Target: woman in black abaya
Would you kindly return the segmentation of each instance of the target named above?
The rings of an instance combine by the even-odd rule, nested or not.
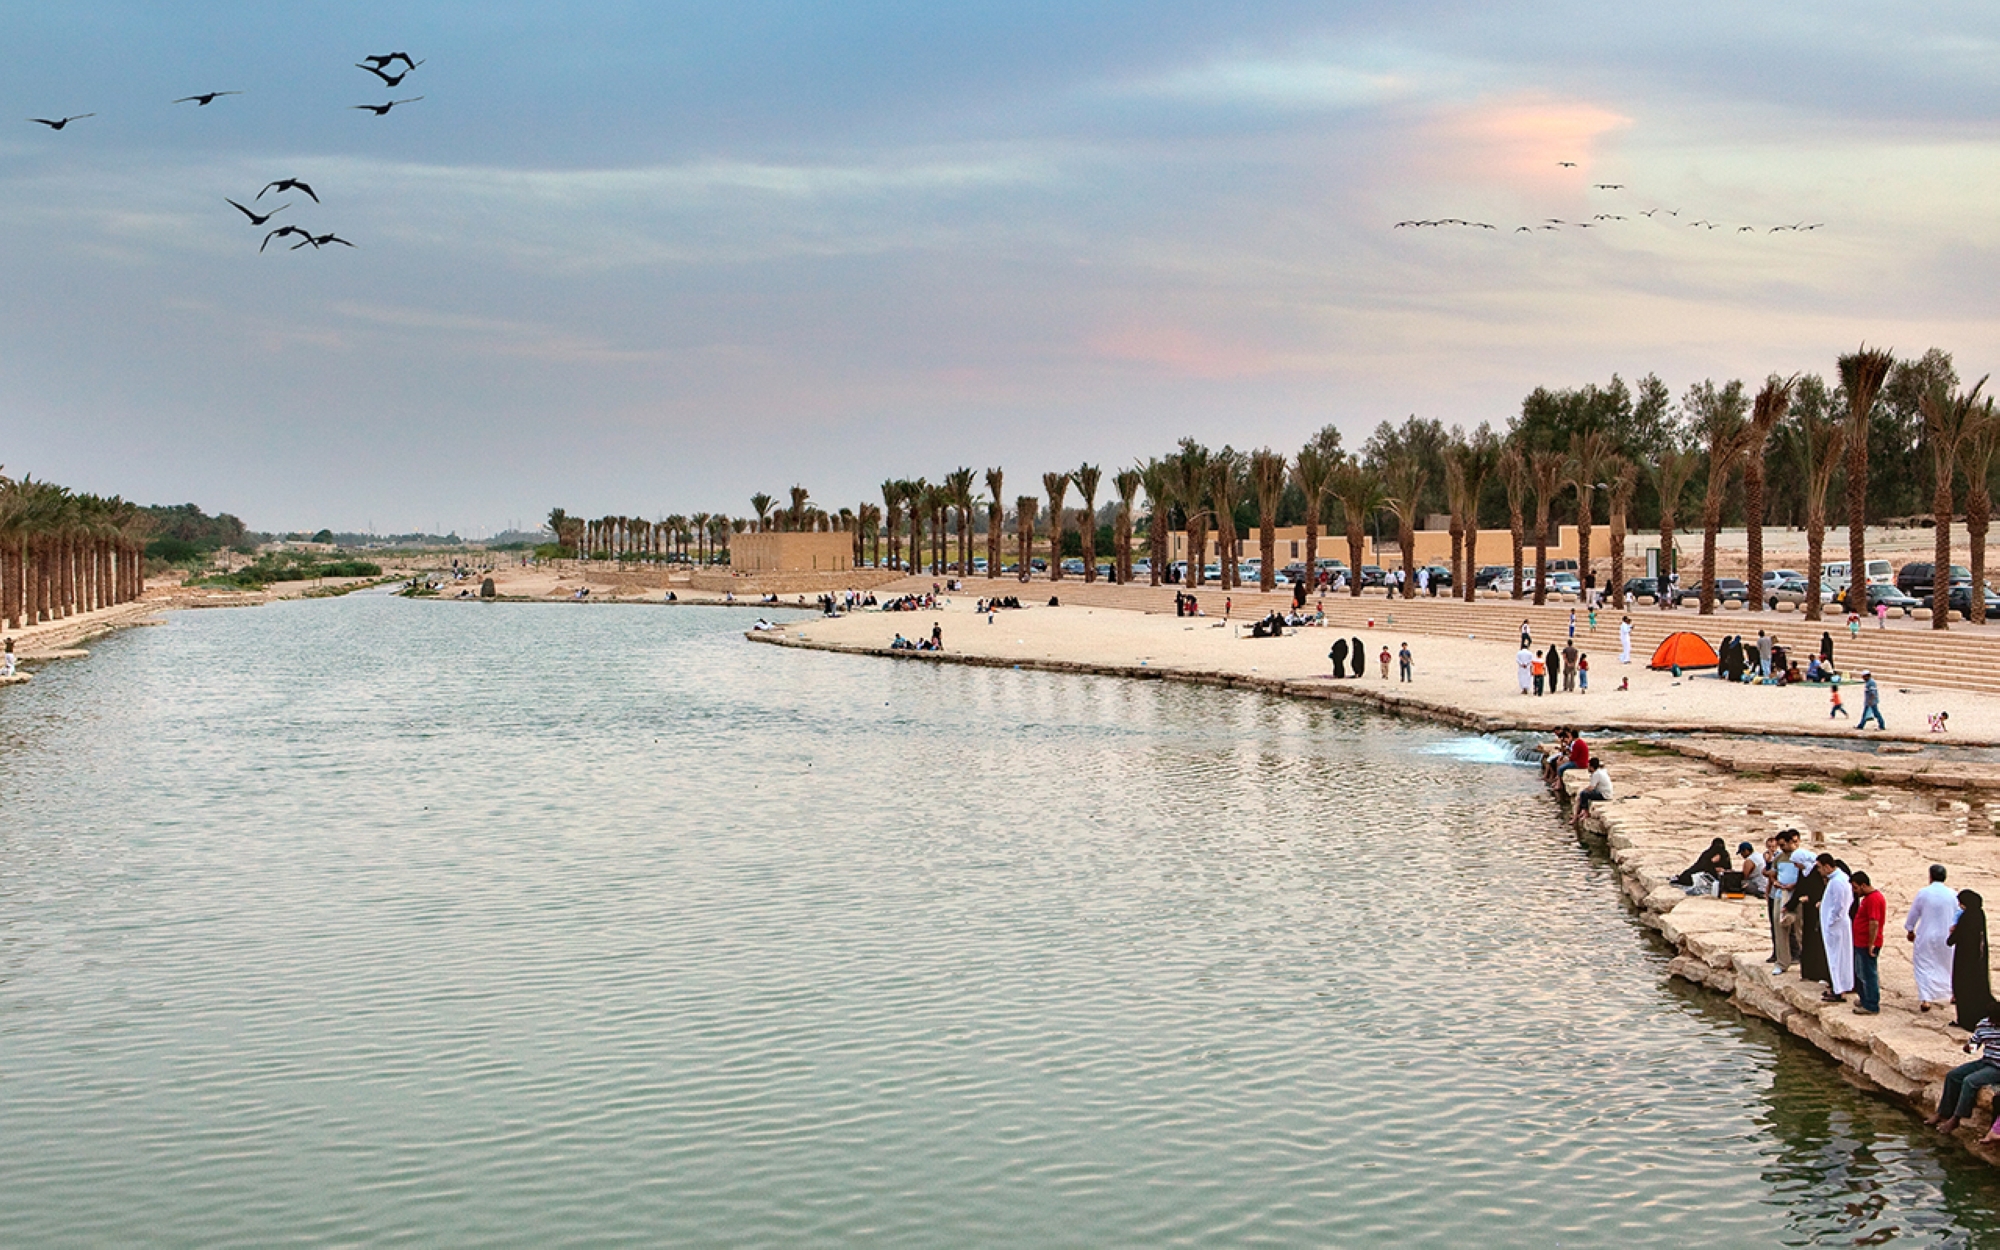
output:
[[[1801,948],[1798,964],[1800,976],[1807,982],[1828,982],[1830,977],[1820,923],[1820,903],[1824,894],[1826,879],[1819,871],[1809,871],[1803,874],[1795,895],[1801,924],[1799,937]]]
[[[1958,1026],[1969,1031],[1995,1009],[1991,990],[1987,928],[1982,897],[1972,890],[1960,890],[1958,896],[1962,911],[1947,940],[1953,948],[1953,995]]]

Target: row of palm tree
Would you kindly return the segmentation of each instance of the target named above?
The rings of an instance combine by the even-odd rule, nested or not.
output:
[[[594,519],[570,516],[564,508],[551,509],[546,525],[563,554],[580,557],[598,556],[616,560],[652,560],[684,557],[705,564],[727,550],[732,535],[744,532],[747,522],[717,513],[674,514],[651,522],[639,517],[610,515]]]
[[[1579,566],[1588,573],[1600,506],[1609,525],[1609,597],[1624,608],[1627,537],[1643,509],[1656,515],[1663,572],[1676,567],[1676,539],[1689,524],[1686,495],[1701,476],[1699,612],[1715,612],[1716,548],[1724,515],[1738,501],[1747,532],[1748,584],[1762,586],[1763,529],[1774,482],[1789,516],[1805,525],[1808,549],[1807,619],[1822,617],[1820,580],[1833,479],[1844,476],[1850,569],[1864,570],[1870,434],[1885,388],[1907,375],[1931,460],[1938,563],[1948,563],[1957,483],[1961,480],[1975,584],[1984,585],[1984,541],[1992,518],[1987,476],[2000,449],[2000,419],[1982,381],[1961,391],[1940,352],[1909,362],[1865,346],[1839,358],[1836,389],[1813,378],[1772,376],[1753,395],[1739,382],[1690,386],[1673,419],[1663,383],[1648,377],[1634,406],[1616,377],[1611,387],[1531,395],[1504,435],[1483,424],[1470,433],[1412,419],[1400,430],[1383,424],[1359,454],[1342,450],[1338,430],[1327,426],[1297,451],[1209,449],[1191,439],[1110,476],[1117,500],[1109,519],[1114,580],[1130,581],[1142,530],[1154,585],[1170,565],[1170,532],[1185,534],[1190,584],[1204,585],[1212,530],[1219,587],[1240,587],[1246,510],[1256,518],[1261,589],[1276,585],[1275,529],[1281,512],[1303,520],[1305,567],[1317,569],[1322,535],[1332,523],[1344,530],[1349,568],[1360,569],[1369,527],[1391,519],[1404,573],[1401,594],[1416,595],[1414,545],[1419,519],[1441,504],[1448,517],[1453,594],[1473,597],[1483,520],[1505,508],[1515,598],[1547,602],[1550,551],[1565,513],[1576,526]],[[856,563],[965,574],[974,569],[973,533],[984,523],[986,574],[1000,577],[1009,519],[1002,468],[987,468],[979,495],[973,469],[962,467],[931,480],[885,479],[880,500],[828,514],[795,485],[784,508],[769,494],[751,496],[754,520],[722,523],[721,533],[776,529],[851,533]],[[1045,549],[1051,580],[1063,580],[1062,556],[1074,525],[1086,583],[1099,577],[1101,467],[1090,463],[1041,475],[1042,496],[1018,495],[1011,508],[1016,562],[1023,567]],[[565,546],[617,551],[634,542],[658,550],[660,525],[670,536],[714,532],[714,520],[603,518],[573,540],[552,513],[551,527]],[[1932,624],[1945,628],[1948,579],[1938,577]],[[1972,596],[1972,615],[1983,620],[1983,595]]]
[[[11,630],[137,599],[144,591],[144,520],[138,508],[118,498],[79,493],[25,476],[17,480],[0,475],[0,620]]]

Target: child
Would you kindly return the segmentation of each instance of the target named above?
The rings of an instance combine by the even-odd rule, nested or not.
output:
[[[1629,691],[1629,677],[1621,679],[1621,684],[1617,689],[1621,692]]]
[[[1829,719],[1848,716],[1848,714],[1843,704],[1839,685],[1836,681],[1832,686],[1831,690]]]
[[[1587,653],[1580,654],[1576,667],[1580,693],[1587,694],[1589,689],[1589,663]]]
[[[1546,667],[1544,661],[1538,653],[1531,663],[1531,671],[1533,683],[1533,695],[1538,696],[1543,695],[1546,672]]]
[[[1389,667],[1392,657],[1391,652],[1386,643],[1382,647],[1379,657],[1382,678],[1386,680],[1389,676]]]
[[[1942,710],[1928,717],[1930,732],[1948,732],[1948,712]]]
[[[1860,617],[1858,613],[1850,611],[1847,617],[1847,622],[1851,638],[1858,639],[1860,628]]]

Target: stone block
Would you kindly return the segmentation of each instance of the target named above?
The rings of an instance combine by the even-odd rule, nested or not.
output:
[[[1821,1001],[1826,988],[1821,983],[1801,981],[1794,973],[1776,981],[1774,988],[1795,1010],[1816,1016],[1822,1007],[1828,1005]]]
[[[1785,1028],[1796,1036],[1820,1049],[1854,1072],[1861,1072],[1871,1054],[1866,1049],[1842,1042],[1833,1037],[1821,1026],[1819,1017],[1802,1011],[1795,1011],[1785,1020]]]
[[[1914,1102],[1921,1100],[1926,1090],[1925,1082],[1911,1079],[1893,1065],[1872,1054],[1865,1061],[1861,1070],[1863,1075],[1885,1089],[1899,1096]]]
[[[1655,915],[1663,915],[1674,910],[1688,898],[1679,887],[1669,886],[1661,886],[1651,890],[1643,896],[1642,907],[1648,912]]]
[[[1904,1026],[1882,1029],[1870,1045],[1877,1056],[1892,1064],[1911,1080],[1940,1081],[1953,1068],[1970,1059],[1959,1044],[1933,1030]]]
[[[1734,1001],[1745,1011],[1782,1025],[1786,1024],[1793,1011],[1789,1004],[1782,996],[1738,976],[1733,994]]]

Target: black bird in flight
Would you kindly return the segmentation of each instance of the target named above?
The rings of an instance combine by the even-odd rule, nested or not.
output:
[[[284,192],[294,190],[302,192],[313,199],[315,203],[319,203],[318,198],[310,186],[296,179],[288,178],[270,183],[254,197],[260,199],[264,193],[274,189]]]
[[[259,250],[261,254],[273,238],[277,238],[295,235],[307,239],[312,237],[307,231],[294,225],[287,225],[269,232]]]
[[[364,55],[364,61],[370,63],[370,67],[377,68],[383,68],[397,60],[403,61],[407,69],[412,69],[424,62],[418,61],[412,61],[407,52],[394,52],[390,54]]]
[[[245,215],[253,226],[261,226],[273,216],[284,208],[289,206],[289,202],[280,205],[269,212],[260,216],[247,207],[225,196],[225,201],[235,207]]]
[[[220,96],[244,94],[240,91],[216,91],[189,96],[172,101],[172,103],[195,102],[198,107],[204,107]]]
[[[412,72],[414,65],[400,73],[393,75],[388,74],[381,68],[363,63],[356,63],[356,66],[376,75],[386,88],[395,88]]]
[[[1610,214],[1596,214],[1594,220],[1602,221],[1609,220],[1621,221],[1628,220],[1625,216]]]
[[[1625,184],[1593,184],[1594,189],[1624,189]]]
[[[290,250],[298,250],[310,244],[317,249],[329,243],[339,243],[352,248],[357,245],[340,238],[334,233],[314,236],[306,233],[304,241],[293,246]]]
[[[1655,209],[1643,210],[1640,215],[1650,218],[1660,210],[1656,208]]]
[[[1577,163],[1573,161],[1557,161],[1558,167],[1575,168]]]
[[[34,118],[26,119],[33,122],[45,125],[56,131],[60,131],[72,121],[95,116],[94,112],[85,114],[69,116],[56,120],[40,118]]]
[[[421,96],[402,100],[392,100],[380,105],[363,104],[354,106],[351,108],[369,110],[379,117],[385,115],[394,107],[400,104],[405,104],[421,100],[425,98]]]
[[[1516,228],[1515,232],[1531,232],[1533,228],[1529,226],[1524,225]]]

